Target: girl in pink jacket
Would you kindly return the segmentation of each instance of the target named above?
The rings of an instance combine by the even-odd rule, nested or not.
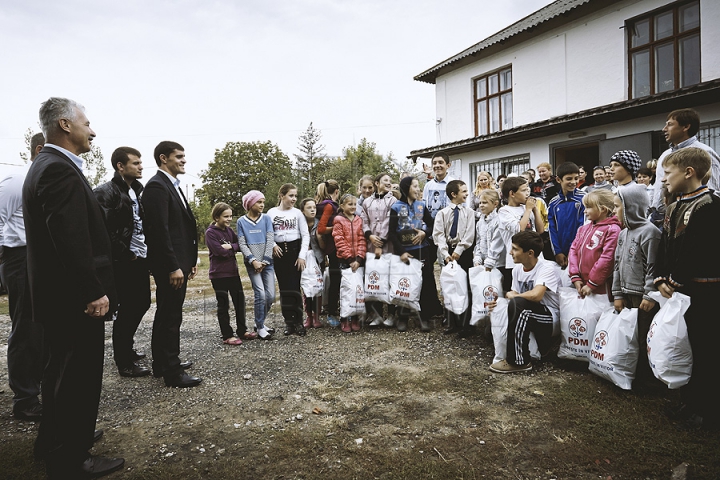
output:
[[[363,221],[356,213],[357,198],[350,194],[346,194],[341,197],[339,204],[339,212],[334,220],[332,234],[335,244],[338,261],[341,269],[350,268],[354,272],[363,265],[367,248],[367,243],[363,234]],[[351,318],[340,317],[341,330],[346,333],[360,330],[359,317],[355,315]]]
[[[614,256],[621,227],[619,220],[612,213],[614,206],[614,194],[608,190],[601,189],[593,191],[583,197],[586,216],[589,222],[579,228],[570,249],[568,263],[568,268],[571,279],[581,297],[594,293],[601,294],[608,293],[614,269]]]

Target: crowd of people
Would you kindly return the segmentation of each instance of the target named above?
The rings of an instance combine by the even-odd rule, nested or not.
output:
[[[444,308],[436,281],[434,264],[499,271],[507,304],[507,354],[489,369],[502,374],[532,370],[528,340],[532,331],[542,354],[551,351],[553,326],[559,315],[558,291],[562,285],[575,287],[578,296],[603,295],[618,310],[637,307],[640,344],[659,308],[649,294],[656,290],[669,299],[675,291],[691,296],[692,303],[685,316],[694,359],[692,379],[683,390],[683,402],[673,414],[697,426],[718,427],[718,414],[711,404],[714,375],[711,360],[712,342],[720,330],[712,309],[712,295],[720,293],[720,262],[709,250],[719,212],[720,158],[696,138],[700,119],[694,111],[686,109],[670,112],[663,130],[671,149],[645,167],[636,151],[622,150],[610,157],[608,167],[594,166],[590,183],[583,168],[571,162],[561,163],[554,176],[550,163],[541,164],[520,174],[501,175],[496,181],[489,172],[479,172],[474,189],[449,174],[451,158],[441,151],[432,157],[423,189],[417,176],[375,172],[360,179],[356,192],[343,193],[339,182],[330,178],[318,184],[315,197],[298,200],[298,188],[289,182],[280,187],[275,205],[267,209],[264,193],[252,189],[242,196],[242,213],[225,203],[216,203],[205,236],[222,343],[233,347],[250,340],[272,340],[275,330],[267,321],[278,290],[285,335],[306,335],[309,329],[327,326],[348,333],[383,327],[405,332],[415,318],[420,331],[431,331],[433,317],[445,325],[444,333],[471,336],[472,287],[467,281],[467,308],[461,313]],[[50,478],[65,478],[69,475],[99,476],[122,468],[124,460],[91,456],[88,451],[103,432],[95,429],[102,377],[104,320],[113,320],[113,356],[120,375],[126,377],[161,376],[168,387],[196,387],[203,380],[187,373],[193,362],[180,359],[180,332],[187,283],[197,274],[198,243],[196,220],[179,184],[186,162],[184,147],[175,142],[161,141],[152,153],[159,171],[143,186],[141,153],[125,146],[112,152],[113,179],[92,191],[83,175],[81,154],[88,151],[95,135],[81,105],[69,99],[51,98],[40,107],[42,133],[32,138],[29,168],[0,182],[0,228],[4,267],[3,282],[9,288],[12,331],[8,349],[9,378],[14,394],[13,412],[18,419],[42,421],[34,453],[45,460]],[[423,280],[417,304],[367,301],[363,313],[343,314],[342,273],[357,272],[367,261],[388,255],[404,264],[417,263]],[[134,334],[150,306],[150,274],[155,278],[157,305],[152,332],[152,369],[139,363],[147,355],[134,347]],[[254,328],[248,328],[244,293],[236,254],[240,253],[252,287]],[[324,276],[325,288],[310,295],[300,285],[306,273]],[[641,358],[636,387],[652,386],[654,379],[645,359]],[[491,312],[498,306],[494,299],[486,305]],[[230,302],[235,312],[234,326],[230,320]],[[304,272],[309,264],[319,271]]]

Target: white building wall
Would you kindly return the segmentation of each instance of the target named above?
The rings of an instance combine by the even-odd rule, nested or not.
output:
[[[641,0],[613,5],[596,13],[483,59],[438,78],[436,84],[436,95],[445,98],[438,102],[437,116],[444,118],[436,140],[438,144],[451,142],[475,136],[474,126],[473,79],[508,65],[513,67],[513,119],[515,127],[628,99],[627,63],[627,41],[624,26],[626,20],[673,2],[653,0]],[[720,77],[720,48],[715,48],[720,42],[720,0],[701,0],[701,32],[702,82]]]

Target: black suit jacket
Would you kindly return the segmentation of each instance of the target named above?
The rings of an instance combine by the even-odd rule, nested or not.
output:
[[[30,167],[23,188],[23,210],[27,241],[28,274],[33,307],[33,316],[36,321],[44,323],[70,314],[82,315],[88,303],[107,295],[110,301],[109,317],[114,312],[117,304],[113,278],[111,245],[104,221],[103,213],[85,177],[68,156],[51,147],[44,147]]]
[[[186,277],[197,263],[198,245],[198,238],[196,220],[190,209],[186,207],[167,175],[159,171],[146,184],[142,195],[141,202],[145,212],[144,227],[148,249],[148,258],[153,274],[168,274],[181,268]]]

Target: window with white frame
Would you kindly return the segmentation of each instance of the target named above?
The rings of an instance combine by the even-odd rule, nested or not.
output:
[[[475,131],[476,136],[484,135],[512,128],[512,67],[507,67],[474,79]]]
[[[700,9],[699,0],[678,2],[626,22],[628,43],[629,98],[637,98],[673,90],[701,82],[700,46]]]
[[[518,175],[530,168],[530,158],[529,154],[519,155],[499,158],[471,164],[470,171],[472,190],[477,181],[477,177],[480,172],[489,172],[496,181],[500,174],[508,175],[511,173]]]

